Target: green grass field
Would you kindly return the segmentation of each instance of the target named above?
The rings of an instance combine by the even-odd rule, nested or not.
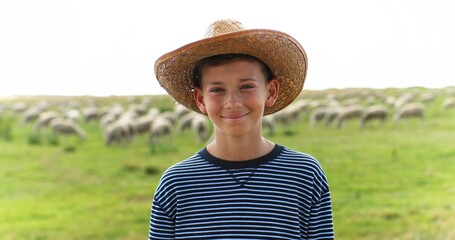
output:
[[[149,216],[152,197],[162,172],[171,165],[180,161],[202,148],[204,144],[194,140],[194,136],[190,131],[165,140],[153,148],[148,144],[146,136],[136,138],[131,144],[105,147],[98,122],[80,124],[88,134],[86,142],[70,136],[56,139],[45,133],[40,135],[34,134],[31,125],[20,124],[18,116],[4,114],[0,119],[0,239],[145,239],[148,234]],[[455,239],[455,109],[444,111],[440,108],[442,97],[438,97],[435,101],[426,104],[426,118],[423,123],[414,118],[395,124],[389,121],[383,127],[373,123],[360,130],[358,121],[349,122],[340,129],[318,126],[310,129],[307,116],[290,125],[280,126],[274,135],[269,135],[265,130],[265,136],[278,143],[315,156],[321,163],[329,180],[332,196],[336,239]],[[157,103],[165,109],[173,105],[161,98]],[[107,102],[121,99],[101,99]]]

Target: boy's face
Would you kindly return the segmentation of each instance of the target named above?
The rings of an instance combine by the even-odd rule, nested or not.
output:
[[[203,68],[202,73],[201,88],[196,88],[194,94],[196,102],[201,112],[208,115],[214,124],[217,131],[230,135],[240,135],[249,133],[251,131],[261,131],[262,127],[262,119],[265,107],[271,107],[275,102],[278,95],[278,82],[275,78],[267,83],[258,61],[236,60],[235,61],[217,66],[210,66]]]

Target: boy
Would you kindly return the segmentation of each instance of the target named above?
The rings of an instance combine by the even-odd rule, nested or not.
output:
[[[262,117],[284,108],[296,98],[302,89],[307,69],[307,59],[304,50],[296,40],[284,33],[271,30],[245,30],[239,22],[232,20],[220,20],[210,26],[207,38],[184,46],[159,58],[155,65],[155,71],[159,82],[176,101],[197,112],[207,115],[214,125],[214,140],[193,156],[171,167],[163,174],[153,200],[150,226],[149,239],[334,239],[330,190],[324,173],[318,161],[310,156],[269,141],[262,136]]]

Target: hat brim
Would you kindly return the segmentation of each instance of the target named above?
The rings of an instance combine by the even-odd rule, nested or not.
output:
[[[216,55],[238,53],[251,55],[263,61],[272,71],[279,83],[280,91],[277,100],[273,106],[265,108],[264,115],[271,114],[282,109],[291,103],[300,93],[303,87],[305,81],[307,70],[307,57],[304,50],[297,40],[285,33],[273,30],[259,29],[251,29],[230,33],[193,42],[166,54],[157,59],[155,63],[155,74],[160,84],[174,100],[180,103],[190,109],[200,113],[200,111],[194,99],[193,90],[193,70],[197,62],[204,58]]]

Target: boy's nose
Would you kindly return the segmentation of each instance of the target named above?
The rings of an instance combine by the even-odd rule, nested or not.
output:
[[[233,92],[229,92],[226,97],[226,101],[225,104],[226,108],[231,109],[239,108],[243,105],[242,104],[241,98],[238,93]]]

